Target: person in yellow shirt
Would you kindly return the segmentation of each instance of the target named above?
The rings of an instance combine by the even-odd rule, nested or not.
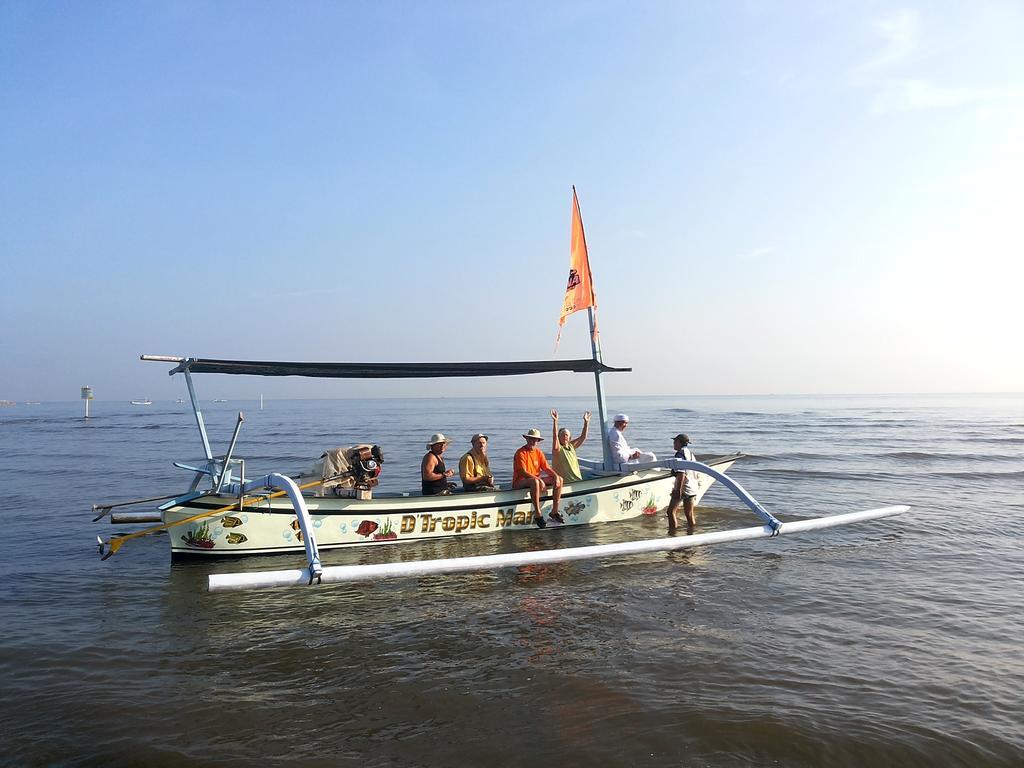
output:
[[[472,448],[460,458],[459,470],[464,490],[468,492],[498,490],[494,484],[494,479],[489,467],[489,459],[487,454],[488,438],[487,434],[477,433],[472,436],[471,443]]]
[[[571,483],[583,480],[576,452],[585,442],[588,435],[591,412],[585,412],[583,418],[583,424],[580,436],[573,440],[570,430],[558,427],[558,410],[551,409],[553,438],[552,462],[555,472],[566,482]]]
[[[539,430],[534,428],[523,434],[526,444],[515,452],[513,463],[513,489],[529,489],[534,512],[534,521],[538,528],[546,528],[546,522],[540,510],[540,497],[542,492],[550,486],[552,490],[552,510],[549,514],[549,519],[562,525],[565,521],[559,511],[562,483],[562,478],[549,466],[545,456],[538,446],[543,439]]]

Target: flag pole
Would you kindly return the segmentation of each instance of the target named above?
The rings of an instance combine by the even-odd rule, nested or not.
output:
[[[582,240],[583,251],[586,256],[587,282],[591,293],[588,309],[588,316],[593,359],[599,366],[603,363],[600,344],[598,337],[595,308],[596,297],[586,241],[585,231],[579,206],[577,193],[574,185],[572,185],[574,212],[579,218],[580,235]],[[606,414],[606,406],[600,370],[595,370],[595,381],[596,395],[601,434],[603,466],[605,470],[611,469],[611,459],[608,441],[608,428]]]
[[[606,406],[602,383],[600,370],[594,370],[596,394],[601,434],[603,466],[606,471],[611,467],[608,439],[608,428],[606,416]],[[600,365],[602,361],[601,350],[597,335],[594,309],[592,305],[588,310],[588,315],[591,334],[592,350],[593,359]]]

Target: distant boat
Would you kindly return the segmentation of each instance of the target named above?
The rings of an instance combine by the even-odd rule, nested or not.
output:
[[[147,406],[152,404],[152,401],[148,398],[144,399],[138,400],[130,400],[130,404],[134,405],[138,405]]]
[[[225,399],[215,399],[211,402],[218,403],[225,403],[228,401]]]
[[[176,403],[181,404],[185,401],[181,398],[176,399]]]
[[[37,405],[42,404],[38,401],[25,401],[24,405]]]

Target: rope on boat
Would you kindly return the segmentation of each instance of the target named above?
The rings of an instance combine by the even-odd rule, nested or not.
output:
[[[213,574],[208,577],[208,590],[213,592],[275,587],[311,585],[315,576],[317,584],[339,583],[448,574],[540,564],[678,550],[713,544],[779,536],[828,528],[900,514],[909,510],[910,506],[899,505],[783,523],[776,529],[770,525],[666,538],[559,549],[532,551],[444,559],[323,567],[318,574],[310,568],[287,570]]]
[[[162,524],[131,533],[114,536],[104,542],[99,536],[97,539],[102,560],[106,560],[116,553],[126,541],[159,532],[165,531],[177,526],[190,523],[202,519],[224,514],[230,511],[243,509],[261,503],[266,500],[287,495],[287,491],[282,490],[267,494],[260,494],[258,499],[249,501],[244,498],[240,504],[237,500],[231,504],[209,511],[205,511],[178,521]],[[316,480],[297,487],[302,490],[322,484],[324,480]],[[109,547],[109,551],[103,551]]]

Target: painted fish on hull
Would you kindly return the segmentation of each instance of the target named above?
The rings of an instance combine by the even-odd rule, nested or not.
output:
[[[379,526],[376,522],[369,520],[363,520],[356,530],[357,534],[364,537],[368,537],[377,530]]]

